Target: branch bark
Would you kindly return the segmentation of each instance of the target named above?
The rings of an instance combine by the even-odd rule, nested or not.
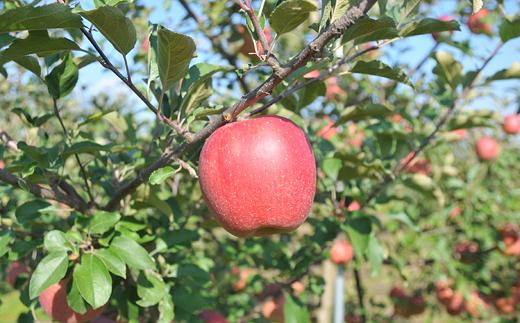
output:
[[[236,103],[232,106],[228,108],[220,115],[214,118],[201,130],[194,134],[183,143],[175,149],[167,149],[158,160],[145,168],[137,172],[136,176],[116,190],[113,196],[103,209],[108,210],[115,210],[118,206],[123,198],[134,191],[139,186],[148,180],[151,173],[155,170],[165,166],[174,161],[190,148],[194,146],[206,138],[213,132],[221,126],[234,120],[242,112],[250,106],[272,93],[273,89],[292,73],[304,65],[315,56],[319,55],[326,44],[340,36],[350,27],[366,14],[366,13],[378,0],[361,0],[358,5],[353,7],[344,15],[334,22],[322,33],[313,40],[298,54],[287,64],[278,70],[273,72],[269,78],[256,88],[245,95]]]

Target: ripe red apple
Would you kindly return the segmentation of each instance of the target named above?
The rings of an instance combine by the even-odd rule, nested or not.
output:
[[[334,100],[341,97],[346,92],[338,85],[338,81],[337,77],[330,77],[325,81],[326,85],[326,95],[325,95],[327,100]]]
[[[427,159],[421,158],[414,158],[415,154],[416,153],[412,151],[406,156],[402,159],[400,163],[404,166],[408,163],[408,165],[403,170],[409,173],[416,174],[428,175],[431,172],[432,168],[430,164]]]
[[[351,202],[347,208],[347,211],[352,212],[359,211],[361,208],[361,206],[359,202],[354,200],[354,201]]]
[[[478,318],[476,317],[481,317],[482,313],[487,310],[489,306],[478,292],[473,291],[468,298],[465,303],[464,307],[466,311],[469,314],[473,317]]]
[[[481,160],[485,161],[489,161],[495,159],[498,155],[500,151],[500,147],[495,139],[490,137],[481,137],[476,142],[476,151],[477,155]]]
[[[223,316],[220,312],[213,310],[203,310],[199,315],[200,319],[206,323],[228,323],[228,321],[225,316]]]
[[[338,265],[343,265],[349,262],[353,257],[354,253],[353,249],[351,245],[348,241],[341,239],[336,239],[333,244],[330,252],[331,254],[331,261]]]
[[[280,294],[272,299],[265,301],[262,305],[261,310],[263,317],[272,322],[284,323],[284,294]]]
[[[30,271],[29,267],[27,266],[23,263],[19,261],[15,261],[11,263],[10,263],[7,269],[6,278],[7,283],[11,285],[13,287],[15,283],[20,274],[27,273],[31,272]]]
[[[468,20],[467,24],[472,33],[479,34],[491,34],[492,32],[492,26],[487,21],[486,23],[486,18],[489,14],[489,11],[486,9],[482,9],[476,13],[471,15]]]
[[[419,294],[415,294],[410,297],[409,298],[410,315],[418,315],[422,313],[426,310],[427,305],[425,300],[423,296]]]
[[[313,70],[309,72],[308,72],[302,76],[306,79],[310,79],[317,78],[320,76],[320,72],[317,70]]]
[[[268,116],[228,124],[218,129],[206,141],[199,158],[199,180],[207,204],[223,227],[232,234],[241,237],[287,232],[294,230],[304,222],[312,206],[316,183],[316,169],[313,151],[303,131],[291,121],[282,117]]]
[[[454,20],[454,19],[452,16],[448,15],[443,15],[438,19],[441,21],[446,22]],[[437,41],[439,38],[441,34],[442,33],[433,32],[432,35],[433,39]],[[453,31],[451,31],[443,33],[446,34],[450,36],[453,34]]]
[[[454,291],[453,290],[450,286],[451,284],[446,281],[442,280],[435,283],[436,290],[436,296],[440,303],[444,304],[445,305],[449,304],[451,300],[454,295]]]
[[[323,128],[319,129],[317,133],[316,134],[317,136],[327,140],[331,140],[338,132],[337,128],[335,127],[334,126],[334,122],[329,116],[325,116],[324,118],[327,122],[327,123]]]
[[[291,288],[293,291],[293,293],[296,297],[305,291],[305,286],[302,282],[298,281],[296,281],[291,284]]]
[[[458,243],[455,247],[455,255],[457,259],[464,263],[472,263],[476,261],[478,254],[478,246],[477,244],[473,242],[466,241],[464,242]]]
[[[55,321],[62,323],[77,323],[90,321],[101,315],[104,309],[104,306],[97,309],[90,308],[86,313],[82,314],[73,311],[67,304],[67,288],[68,280],[63,280],[60,282],[52,285],[45,290],[39,297],[40,304],[49,317],[50,317]]]
[[[232,273],[237,276],[237,280],[233,283],[233,288],[235,291],[239,291],[243,290],[246,286],[248,277],[252,272],[252,270],[248,268],[243,269],[237,268],[239,267],[236,267],[232,268]]]
[[[520,239],[520,235],[519,231],[518,226],[512,223],[505,224],[499,231],[502,239],[505,245],[508,246],[513,244],[518,240]]]
[[[449,216],[450,220],[454,220],[462,213],[462,209],[460,207],[456,207],[452,209]]]
[[[0,169],[4,169],[5,167],[5,162],[2,160],[0,160]]]
[[[499,312],[500,312],[507,315],[512,314],[515,312],[516,303],[513,297],[503,297],[499,298],[495,301],[495,305]]]
[[[462,293],[458,291],[456,291],[446,305],[446,309],[449,314],[455,316],[461,314],[463,310],[465,305],[464,298]]]
[[[458,141],[461,141],[465,139],[467,135],[467,129],[461,128],[463,129],[457,129],[450,132],[456,137]]]
[[[516,134],[520,133],[520,115],[514,114],[512,114],[505,117],[502,126],[505,133],[513,135]]]

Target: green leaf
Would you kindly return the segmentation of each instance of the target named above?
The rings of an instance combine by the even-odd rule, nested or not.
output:
[[[306,86],[301,90],[298,103],[298,109],[301,109],[309,105],[314,102],[316,98],[320,96],[324,96],[326,92],[326,86],[324,82],[314,82]]]
[[[157,60],[160,78],[163,88],[163,92],[165,92],[171,88],[174,84],[185,76],[188,71],[189,64],[193,57],[196,47],[195,43],[191,37],[173,32],[163,28],[158,30],[158,55]]]
[[[393,111],[390,107],[380,104],[370,104],[363,107],[354,106],[350,106],[344,109],[341,113],[336,125],[340,125],[345,123],[348,121],[358,121],[363,120],[369,118],[383,117],[391,114]]]
[[[29,295],[31,299],[33,299],[40,295],[45,289],[54,284],[59,282],[66,274],[68,266],[68,254],[64,251],[56,251],[50,253],[39,262],[31,277],[29,285]]]
[[[403,20],[409,16],[418,8],[421,1],[422,0],[408,0],[400,2],[403,4],[401,6],[400,17],[399,21]]]
[[[119,276],[126,279],[126,266],[124,262],[111,247],[107,249],[100,249],[95,251],[95,256],[99,258],[105,265],[107,269],[115,275]]]
[[[86,313],[87,309],[87,305],[81,295],[74,280],[73,281],[69,290],[67,294],[67,303],[72,309],[74,311],[78,313],[82,314]]]
[[[60,28],[80,28],[82,25],[80,16],[71,12],[70,8],[60,3],[57,3],[38,7],[25,6],[5,11],[0,17],[0,33],[27,30],[40,30]]]
[[[94,0],[95,5],[98,7],[107,5],[108,6],[115,6],[121,3],[124,3],[129,1],[127,0]],[[131,3],[132,0],[130,0]]]
[[[156,185],[161,184],[167,179],[172,176],[177,172],[174,168],[170,166],[167,166],[153,171],[149,178],[149,183],[152,185]]]
[[[372,231],[371,225],[372,225],[370,218],[363,216],[359,217],[352,218],[348,220],[346,230],[350,239],[352,243],[356,254],[360,255],[364,255],[369,243],[370,235]]]
[[[69,251],[73,249],[73,246],[64,233],[60,231],[56,230],[52,230],[45,234],[44,239],[44,247],[48,252],[63,251]]]
[[[401,69],[397,68],[392,68],[382,62],[375,60],[365,62],[367,61],[358,61],[355,66],[351,69],[351,73],[356,73],[372,75],[386,78],[406,84],[413,88],[413,84],[411,83],[409,79],[406,75]]]
[[[158,322],[161,323],[168,323],[173,322],[173,321],[175,317],[174,312],[174,307],[172,295],[166,294],[163,299],[159,302],[158,311],[159,309],[159,317]]]
[[[34,200],[25,203],[16,208],[15,214],[17,221],[23,224],[34,220],[39,217],[44,210],[51,206],[48,202],[41,200]]]
[[[507,18],[504,19],[499,29],[499,33],[500,37],[504,43],[510,40],[515,38],[520,37],[520,16],[518,15],[510,20]]]
[[[114,238],[111,244],[111,249],[129,266],[136,269],[152,269],[156,267],[153,260],[145,249],[132,239],[123,236],[119,236]]]
[[[0,232],[0,257],[3,257],[8,251],[8,247],[11,242],[14,238],[12,233],[9,231],[3,231],[5,232]]]
[[[289,294],[284,292],[284,306],[283,310],[284,316],[284,323],[310,323],[310,316],[308,312],[304,306],[297,304],[293,298]]]
[[[15,59],[14,61],[21,66],[25,68],[33,73],[39,78],[41,78],[41,68],[38,61],[35,57],[29,56],[25,56]]]
[[[160,275],[151,271],[147,270],[140,273],[137,283],[137,293],[140,298],[137,302],[138,305],[142,307],[147,307],[152,306],[158,303],[162,300],[166,293],[166,287]]]
[[[346,14],[347,10],[351,8],[354,1],[350,0],[338,0],[334,1],[336,2],[333,13],[332,14],[331,23],[335,21],[345,14]]]
[[[440,32],[449,31],[460,31],[460,26],[458,22],[454,20],[450,21],[443,21],[435,19],[430,18],[426,18],[419,21],[414,21],[399,32],[400,36],[407,37],[417,35],[436,33]]]
[[[52,70],[50,74],[45,77],[45,81],[47,85],[49,93],[53,98],[58,99],[65,96],[71,92],[75,86],[78,80],[79,75],[78,68],[74,62],[72,55],[68,54],[63,61]]]
[[[371,265],[372,272],[373,276],[379,274],[383,261],[385,258],[385,251],[379,242],[375,234],[371,234],[367,248],[366,253],[368,259]]]
[[[97,211],[92,217],[90,222],[88,228],[91,234],[102,234],[108,231],[114,227],[116,223],[120,220],[121,217],[119,213],[115,212]]]
[[[322,168],[326,175],[333,179],[337,179],[340,170],[342,166],[342,162],[340,159],[334,158],[328,158],[323,161],[323,165]]]
[[[441,79],[448,83],[452,89],[456,89],[456,88],[460,83],[462,79],[462,65],[454,59],[452,55],[447,52],[439,51],[434,54],[434,57],[437,62],[434,72]]]
[[[77,44],[70,40],[65,38],[50,38],[47,33],[33,32],[27,38],[14,40],[8,48],[0,52],[0,65],[13,60],[33,54],[36,54],[40,56],[45,56],[71,50],[82,50]]]
[[[311,12],[315,12],[318,8],[315,3],[307,0],[288,0],[283,2],[275,8],[271,14],[269,21],[271,26],[275,32],[279,35],[289,32],[293,30],[308,19]]]
[[[74,283],[75,283],[82,297],[95,309],[99,308],[107,303],[112,292],[112,279],[107,269],[102,261],[97,258],[91,253],[86,253],[81,258],[81,264],[75,266],[73,274]]]
[[[66,148],[63,153],[63,155],[65,158],[70,156],[74,154],[83,154],[81,153],[95,154],[101,151],[108,151],[109,147],[95,143],[95,142],[88,141],[84,141],[84,142],[75,143],[71,146]]]
[[[392,18],[388,17],[382,17],[376,20],[366,17],[361,19],[355,24],[351,27],[347,29],[342,38],[342,44],[352,40],[356,40],[356,43],[362,43],[370,41],[393,38],[398,36],[398,31],[397,31],[395,22]]]
[[[497,72],[493,75],[486,80],[488,81],[505,80],[512,79],[516,79],[520,78],[520,62],[513,62],[512,66],[510,68],[501,70]]]
[[[121,10],[116,7],[110,6],[105,6],[92,10],[83,12],[80,14],[94,24],[94,25],[117,50],[124,55],[128,54],[134,47],[136,42],[136,30],[131,20],[127,18]]]

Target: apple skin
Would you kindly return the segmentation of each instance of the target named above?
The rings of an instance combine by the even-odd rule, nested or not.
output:
[[[464,309],[465,305],[464,298],[462,293],[457,291],[453,295],[449,301],[446,305],[447,312],[451,315],[453,316],[460,315]]]
[[[228,323],[228,321],[220,312],[213,310],[204,310],[199,314],[200,319],[206,323]]]
[[[30,271],[28,266],[27,266],[23,263],[19,261],[13,261],[8,267],[7,269],[6,280],[9,285],[14,286],[15,282],[19,275],[25,273],[29,273]]]
[[[348,241],[341,239],[336,239],[333,244],[330,252],[331,260],[334,263],[338,265],[343,265],[347,263],[352,260],[354,253],[353,249],[351,245]]]
[[[448,15],[443,15],[439,17],[439,20],[444,22],[448,22],[454,20],[454,19],[452,16]],[[432,35],[433,39],[436,41],[438,40],[441,34],[442,33],[433,32]],[[449,32],[445,33],[450,36],[453,34],[453,31],[449,31]]]
[[[319,129],[317,133],[316,134],[317,136],[327,140],[331,140],[338,132],[338,128],[334,127],[334,122],[329,116],[325,116],[324,118],[327,122],[327,123],[323,128]]]
[[[303,131],[288,119],[275,116],[267,116],[228,124],[218,129],[206,140],[199,159],[199,179],[204,197],[210,209],[225,229],[238,237],[259,236],[292,231],[301,225],[306,219],[312,206],[316,187],[316,168],[314,155],[309,142]]]
[[[516,303],[513,297],[502,297],[500,298],[499,298],[495,301],[495,305],[499,312],[508,315],[515,313]]]
[[[235,27],[237,31],[240,34],[244,41],[244,43],[240,49],[240,53],[246,56],[252,56],[256,55],[255,50],[254,40],[249,33],[245,25],[238,25]],[[267,26],[265,26],[263,31],[266,39],[268,43],[272,43],[271,29]],[[263,54],[264,50],[263,46],[259,40],[257,39],[256,44],[259,54]]]
[[[471,15],[468,19],[467,25],[471,32],[472,32],[476,34],[488,34],[488,35],[492,33],[492,26],[488,23],[483,20],[489,15],[489,11],[486,9],[482,9],[476,13]]]
[[[500,148],[497,142],[494,138],[488,137],[481,137],[476,142],[476,153],[480,160],[487,161],[494,160],[499,154]]]
[[[63,280],[60,282],[52,285],[45,290],[39,297],[40,304],[48,316],[52,317],[53,320],[62,323],[77,323],[90,321],[101,315],[105,307],[103,305],[101,308],[95,309],[90,308],[86,313],[82,314],[73,311],[67,304],[67,286],[68,280]]]
[[[482,313],[487,310],[489,306],[488,305],[479,293],[474,291],[470,295],[466,300],[464,304],[464,307],[466,311],[471,316],[475,318],[481,317]]]
[[[457,141],[461,141],[465,139],[467,135],[467,130],[463,128],[459,129],[457,129],[450,132],[457,138]]]
[[[505,133],[508,134],[512,135],[520,133],[520,115],[513,114],[505,117],[503,122],[502,127]]]
[[[284,304],[285,300],[283,294],[280,294],[275,297],[264,302],[261,309],[262,315],[268,320],[272,322],[283,323],[284,321]]]

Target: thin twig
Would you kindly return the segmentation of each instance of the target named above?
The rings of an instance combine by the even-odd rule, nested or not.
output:
[[[358,303],[361,310],[361,316],[362,322],[366,322],[366,310],[364,302],[364,291],[362,283],[362,281],[360,273],[358,269],[354,268],[353,271],[355,282],[357,295],[358,299]]]
[[[180,4],[184,8],[188,15],[190,17],[197,23],[199,27],[203,32],[205,36],[209,39],[211,43],[213,48],[223,56],[230,64],[232,66],[238,69],[238,66],[236,57],[228,53],[227,51],[217,37],[212,34],[205,26],[204,20],[199,17],[191,8],[186,0],[179,0]],[[250,92],[250,88],[245,81],[244,78],[237,74],[237,78],[242,89],[246,93]]]
[[[86,188],[87,193],[91,204],[95,204],[95,201],[91,191],[86,170],[80,160],[79,156],[76,152],[74,155],[77,162],[80,168],[80,171],[82,175]],[[71,146],[72,144],[72,139],[71,139],[65,126],[58,109],[57,101],[54,97],[53,100],[53,107],[55,115],[57,118],[60,124],[63,131],[65,137]]]
[[[188,130],[179,125],[176,121],[170,119],[161,114],[159,110],[141,93],[133,83],[130,78],[130,74],[128,68],[127,71],[129,78],[126,78],[110,61],[99,45],[98,45],[91,32],[88,31],[84,28],[80,28],[81,31],[93,46],[100,56],[98,59],[101,65],[111,71],[133,91],[141,100],[147,107],[150,110],[159,117],[159,120],[165,123],[186,139],[188,140],[191,136]],[[126,57],[125,60],[125,65],[127,65],[126,62]]]
[[[14,140],[12,138],[8,133],[3,130],[0,130],[0,141],[2,141],[8,149],[12,150],[13,152],[18,153],[20,152],[20,150],[17,145],[17,142]]]

